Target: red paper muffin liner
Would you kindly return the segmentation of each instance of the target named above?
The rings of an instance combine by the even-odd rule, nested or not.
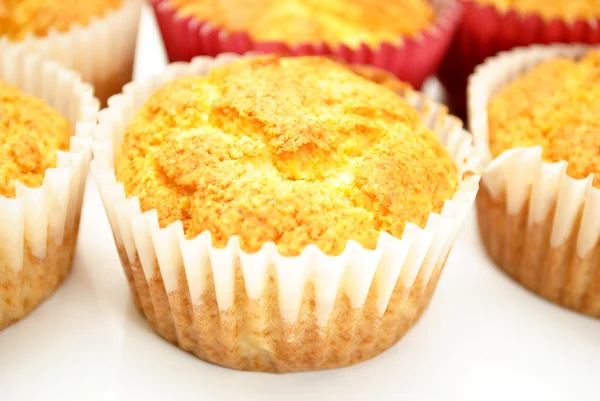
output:
[[[376,48],[363,44],[356,49],[340,44],[330,44],[326,43],[290,45],[283,42],[267,42],[253,41],[247,32],[238,32],[232,33],[213,25],[208,21],[200,21],[192,17],[181,17],[176,9],[171,7],[168,0],[151,0],[166,49],[170,61],[188,61],[198,55],[216,56],[221,53],[232,53],[243,54],[247,52],[277,53],[287,55],[326,55],[338,57],[348,63],[372,65],[390,71],[400,79],[409,83],[416,88],[420,88],[427,77],[435,74],[449,46],[458,24],[462,10],[458,0],[431,0],[437,14],[434,24],[416,37],[406,39],[399,44],[383,43]]]
[[[453,41],[440,69],[438,76],[445,88],[448,96],[447,100],[455,114],[464,115],[466,108],[466,88],[469,75],[473,72],[475,67],[480,64],[488,57],[496,55],[500,51],[509,50],[516,47],[534,44],[567,43],[584,43],[589,44],[600,43],[600,19],[591,19],[568,22],[560,19],[547,20],[534,13],[524,14],[515,11],[503,12],[493,6],[480,4],[474,1],[466,0],[461,0],[464,8],[462,19]]]

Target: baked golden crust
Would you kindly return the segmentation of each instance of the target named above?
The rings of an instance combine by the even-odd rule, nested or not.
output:
[[[118,7],[123,0],[0,0],[0,35],[7,35],[9,39],[17,41],[22,39],[29,33],[42,37],[47,35],[53,29],[62,32],[69,30],[73,24],[87,25],[95,17],[100,17],[110,10]]]
[[[397,43],[401,36],[413,36],[422,31],[432,24],[435,16],[434,8],[425,0],[380,0],[376,2],[369,0],[186,0],[170,0],[170,4],[179,10],[183,16],[191,15],[200,20],[207,20],[230,31],[247,31],[254,39],[264,41],[283,41],[290,44],[324,42],[330,43],[343,43],[354,46],[364,43],[375,45],[385,42]]]
[[[68,150],[71,133],[69,122],[56,111],[39,99],[22,93],[19,89],[0,81],[0,195],[7,197],[15,197],[15,181],[19,181],[29,187],[38,187],[42,184],[46,169],[55,167],[57,150]]]
[[[406,221],[423,226],[432,211],[440,211],[445,200],[453,197],[457,187],[457,169],[435,135],[422,125],[418,112],[392,91],[357,75],[338,63],[319,57],[282,58],[270,55],[236,62],[215,68],[207,76],[178,79],[164,86],[150,98],[127,128],[115,161],[117,180],[123,182],[128,196],[138,195],[143,210],[157,209],[161,227],[181,219],[188,239],[208,229],[216,247],[223,247],[231,236],[239,235],[242,249],[249,252],[256,251],[272,240],[283,255],[298,255],[307,244],[315,244],[328,254],[340,254],[350,238],[371,249],[375,247],[381,230],[401,237]]]
[[[522,13],[533,13],[541,16],[546,19],[560,18],[570,20],[600,17],[600,2],[597,0],[474,0],[477,2],[484,4],[492,5],[500,10],[504,12],[515,10]]]
[[[390,72],[379,68],[368,65],[350,64],[343,63],[348,68],[356,74],[376,83],[380,84],[397,93],[402,93],[413,88],[410,84],[400,80]]]
[[[510,148],[539,146],[543,146],[543,159],[549,162],[568,161],[567,173],[574,178],[586,178],[590,173],[595,173],[594,186],[600,187],[600,121],[598,117],[598,105],[600,101],[600,51],[593,51],[579,61],[560,58],[543,62],[502,89],[490,102],[488,110],[490,151],[494,157]]]

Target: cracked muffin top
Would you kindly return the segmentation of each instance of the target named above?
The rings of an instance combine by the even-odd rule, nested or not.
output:
[[[95,17],[100,17],[110,10],[117,8],[123,0],[0,0],[0,36],[5,35],[10,39],[14,41],[22,40],[29,33],[41,37],[47,36],[52,29],[61,32],[68,31],[74,24],[87,25]]]
[[[239,235],[242,249],[248,252],[258,251],[266,242],[273,241],[282,255],[296,256],[309,244],[315,244],[327,254],[339,255],[351,238],[370,250],[375,248],[381,231],[400,237],[407,221],[424,227],[431,211],[441,211],[445,200],[453,198],[457,188],[457,169],[435,134],[422,125],[419,113],[392,90],[359,76],[341,64],[321,57],[282,58],[271,55],[241,60],[214,68],[206,76],[183,78],[168,83],[151,96],[127,127],[115,160],[116,180],[124,183],[126,195],[139,197],[142,210],[157,209],[161,228],[181,219],[187,239],[210,230],[215,247],[224,247],[231,236]]]
[[[69,122],[56,111],[39,99],[23,93],[18,89],[0,80],[0,195],[11,198],[15,198],[15,181],[19,181],[29,187],[38,187],[42,184],[46,169],[55,167],[56,159],[56,151],[61,150],[68,150],[71,133]]]
[[[178,10],[182,16],[193,16],[198,19],[208,21],[231,32],[248,32],[253,39],[261,41],[282,41],[289,44],[328,42],[326,43],[342,43],[352,46],[356,46],[362,43],[377,45],[383,42],[397,43],[402,36],[412,37],[432,24],[435,17],[435,11],[427,0],[235,0],[169,0],[170,4]]]
[[[600,121],[598,115],[600,100],[600,51],[593,51],[579,61],[559,58],[543,62],[509,84],[493,97],[488,106],[489,133],[490,149],[494,157],[511,148],[520,147],[543,146],[543,160],[550,162],[568,161],[568,175],[577,178],[585,178],[591,173],[595,174],[594,186],[600,187]]]
[[[503,12],[514,10],[521,13],[531,13],[539,15],[546,19],[553,19],[558,18],[568,20],[572,20],[590,18],[600,18],[600,1],[596,0],[475,0],[476,2],[488,5],[492,5]]]

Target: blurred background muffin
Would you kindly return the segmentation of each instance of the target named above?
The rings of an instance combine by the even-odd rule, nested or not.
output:
[[[193,0],[168,0],[171,6],[178,9],[181,17],[192,16],[201,21],[208,21],[230,32],[247,32],[253,40],[283,42],[292,45],[306,43],[338,43],[353,47],[360,46],[363,42],[373,47],[383,42],[395,42],[401,37],[413,37],[431,25],[435,17],[434,8],[425,0],[405,0],[372,2],[363,0],[253,0],[223,0],[219,1]]]
[[[91,131],[95,123],[99,104],[93,96],[91,86],[82,83],[79,77],[71,71],[57,67],[56,63],[47,63],[37,56],[27,55],[17,50],[0,48],[0,66],[13,68],[0,68],[0,287],[0,330],[26,316],[55,291],[70,270],[77,238],[83,193],[91,154]]]
[[[498,266],[527,288],[552,301],[580,312],[600,317],[600,192],[600,121],[598,117],[598,105],[600,101],[600,50],[589,50],[583,46],[560,46],[520,48],[491,59],[478,70],[469,83],[469,100],[472,128],[475,135],[485,139],[487,150],[493,159],[482,179],[482,188],[477,201],[480,230],[485,247]]]
[[[152,0],[168,55],[171,61],[188,61],[195,55],[215,55],[226,52],[243,54],[249,51],[274,52],[286,55],[333,55],[350,63],[369,64],[386,69],[418,89],[427,77],[435,73],[448,47],[460,14],[460,7],[457,0],[390,0],[374,2],[361,0],[285,0],[281,1],[267,0]]]
[[[300,371],[342,367],[375,357],[398,341],[417,320],[428,305],[457,232],[478,188],[477,161],[470,138],[456,119],[446,115],[444,107],[431,103],[413,91],[399,94],[354,73],[345,66],[322,57],[283,57],[269,55],[241,60],[197,58],[190,64],[176,64],[164,74],[172,80],[156,90],[147,82],[133,83],[101,119],[94,149],[93,169],[138,308],[162,337],[206,361],[238,369],[277,372]],[[124,185],[123,199],[112,198],[115,186]],[[137,113],[130,114],[133,102],[148,99]],[[131,241],[119,231],[131,229],[136,240]],[[178,260],[162,256],[181,254]]]
[[[104,103],[109,96],[120,91],[123,85],[131,80],[136,42],[141,0],[0,0],[0,46],[17,46],[31,52],[37,53],[45,57],[77,70],[86,82],[93,83],[97,97]]]
[[[451,110],[459,115],[464,116],[466,112],[466,93],[467,79],[477,65],[482,63],[485,59],[501,51],[508,50],[514,47],[534,44],[565,43],[600,43],[600,2],[596,0],[462,0],[464,11],[462,19],[451,47],[443,62],[438,75],[446,90]]]

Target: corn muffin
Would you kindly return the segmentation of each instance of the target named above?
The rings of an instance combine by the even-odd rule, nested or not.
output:
[[[479,173],[471,139],[455,118],[446,115],[446,110],[398,81],[392,82],[372,68],[354,70],[327,58],[264,56],[252,58],[226,55],[170,65],[161,80],[134,82],[99,118],[92,167],[136,306],[159,336],[206,361],[235,369],[281,373],[342,367],[372,358],[396,343],[418,320],[429,303],[458,230],[477,192]],[[392,86],[377,84],[362,75]],[[168,82],[157,89],[156,82]]]
[[[335,44],[342,43],[351,46],[357,46],[363,43],[375,46],[383,42],[397,43],[401,36],[411,37],[421,32],[432,24],[435,18],[434,8],[425,0],[389,0],[374,2],[363,0],[264,0],[257,1],[239,0],[217,1],[213,0],[170,0],[170,4],[180,12],[181,16],[192,16],[201,21],[208,21],[231,32],[248,32],[253,39],[260,41],[283,41],[290,44],[323,42]]]
[[[474,134],[486,137],[489,154],[494,157],[483,177],[483,187],[477,202],[480,231],[488,253],[503,270],[526,287],[551,301],[589,315],[600,316],[600,266],[597,261],[600,250],[600,127],[597,104],[600,99],[600,51],[577,46],[556,45],[518,49],[491,60],[473,76],[469,94]],[[528,69],[532,59],[543,60]],[[496,82],[509,82],[503,86]]]
[[[26,95],[15,87],[0,81],[0,139],[0,196],[15,198],[15,184],[16,180],[29,187],[36,188],[40,186],[44,178],[46,169],[55,167],[57,150],[68,150],[71,133],[68,121],[57,112],[42,101],[32,96]]]
[[[97,95],[104,104],[109,96],[119,91],[123,85],[131,80],[141,1],[137,0],[0,0],[0,44],[18,48],[47,57],[79,72],[84,80],[94,85]],[[118,42],[113,41],[115,37],[119,38]]]
[[[83,84],[77,75],[52,63],[46,62],[39,56],[23,53],[12,48],[0,47],[0,63],[15,69],[0,69],[0,330],[25,317],[56,290],[70,270],[76,242],[85,180],[91,156],[91,141],[83,138],[85,132],[89,137],[99,107],[90,87]],[[10,72],[21,71],[16,75]]]
[[[63,32],[70,30],[74,24],[85,26],[94,18],[100,18],[109,11],[118,8],[123,0],[88,0],[84,1],[76,0],[0,0],[0,35],[5,35],[10,39],[14,41],[22,40],[28,33],[41,37],[45,36],[52,30]]]
[[[351,238],[370,250],[375,248],[381,231],[400,237],[407,221],[423,227],[431,211],[440,212],[445,200],[452,198],[457,188],[456,168],[434,133],[424,127],[416,110],[393,92],[354,74],[343,66],[322,58],[279,58],[272,56],[234,63],[214,69],[205,77],[184,78],[167,84],[148,101],[126,130],[116,161],[117,180],[124,182],[128,196],[138,196],[143,210],[157,209],[162,227],[181,220],[187,237],[192,238],[204,231],[211,231],[215,246],[224,247],[231,236],[239,235],[243,251],[256,252],[267,242],[274,241],[281,255],[296,256],[309,244],[315,244],[327,254],[339,255]]]
[[[523,14],[534,14],[539,15],[546,19],[553,19],[558,18],[570,21],[578,19],[588,18],[592,19],[600,17],[600,3],[596,0],[473,0],[479,3],[493,6],[502,12],[507,12],[513,10]]]

